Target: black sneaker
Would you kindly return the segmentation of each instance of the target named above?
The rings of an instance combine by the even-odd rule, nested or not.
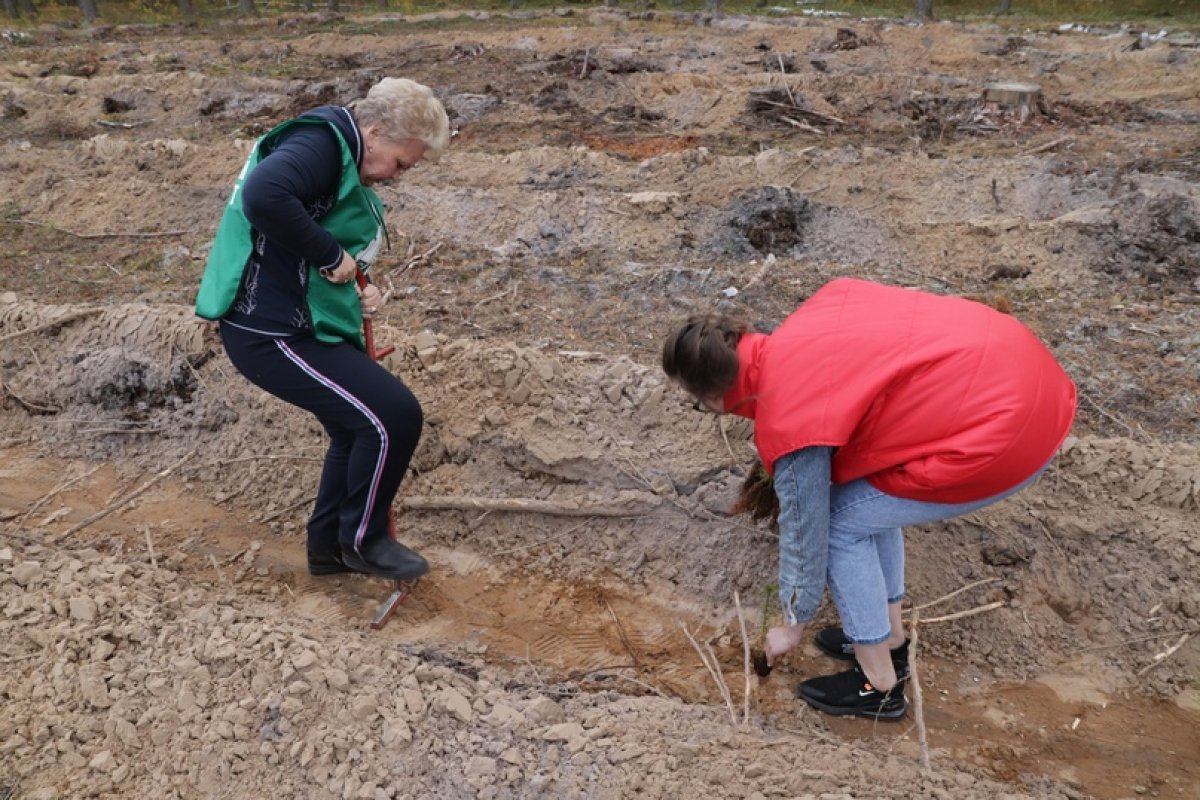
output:
[[[854,645],[847,640],[844,631],[841,627],[827,627],[818,632],[814,638],[814,642],[821,651],[834,658],[851,661],[855,660]],[[908,639],[904,644],[899,647],[890,650],[893,665],[898,679],[903,680],[908,676]]]
[[[801,682],[796,689],[796,695],[811,706],[831,715],[844,716],[850,715],[885,721],[895,721],[905,717],[907,704],[903,694],[902,683],[897,683],[890,692],[885,693],[875,689],[857,665],[850,670]]]
[[[908,657],[910,640],[906,639],[904,643],[899,647],[890,650],[891,659],[898,681],[905,681],[909,676],[909,661]]]
[[[344,566],[353,571],[400,581],[415,580],[429,571],[428,561],[415,552],[387,536],[383,536],[365,543],[358,549],[343,550],[341,558]]]
[[[843,628],[835,626],[825,628],[819,631],[814,638],[814,642],[821,651],[834,658],[853,661],[855,657],[853,644],[846,637]]]

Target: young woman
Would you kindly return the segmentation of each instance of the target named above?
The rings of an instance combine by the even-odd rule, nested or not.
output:
[[[816,643],[829,654],[856,659],[854,669],[801,682],[796,691],[808,704],[832,714],[899,719],[907,707],[898,685],[907,674],[907,644],[900,614],[905,591],[903,528],[967,514],[1019,491],[1039,477],[1070,430],[1075,410],[1076,388],[1048,350],[1019,321],[979,303],[852,279],[838,279],[824,286],[769,335],[752,332],[744,322],[717,316],[691,318],[664,341],[663,371],[713,411],[755,419],[755,442],[779,500],[780,596],[787,624],[768,631],[765,652],[770,663],[798,645],[828,585],[843,627],[820,632]]]
[[[376,313],[384,298],[370,283],[359,291],[355,275],[366,272],[386,237],[382,204],[370,186],[398,177],[424,159],[436,162],[449,142],[449,122],[444,108],[428,88],[407,79],[384,78],[351,107],[322,106],[280,125],[259,140],[240,174],[221,220],[200,286],[196,307],[200,317],[219,321],[223,345],[234,366],[256,386],[317,416],[330,438],[315,505],[307,525],[308,563],[313,575],[352,571],[403,580],[420,577],[429,567],[421,556],[391,538],[387,514],[419,439],[423,418],[419,403],[403,383],[364,352],[363,319]]]

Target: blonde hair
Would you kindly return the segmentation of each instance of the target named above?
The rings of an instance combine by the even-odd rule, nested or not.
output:
[[[425,159],[436,163],[448,146],[450,135],[448,116],[442,104],[434,95],[430,88],[409,79],[388,77],[381,80],[369,89],[367,96],[353,103],[352,107],[361,126],[376,126],[386,138],[396,141],[418,139],[426,144]]]

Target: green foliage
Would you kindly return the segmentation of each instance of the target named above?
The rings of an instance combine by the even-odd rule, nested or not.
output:
[[[772,583],[767,585],[763,589],[763,597],[760,615],[760,620],[758,638],[759,643],[764,641],[771,617],[771,612],[777,600],[779,588],[777,584]]]

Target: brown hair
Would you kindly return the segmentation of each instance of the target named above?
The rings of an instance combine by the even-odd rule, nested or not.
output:
[[[723,315],[692,316],[664,341],[661,366],[668,377],[678,382],[684,389],[697,398],[708,399],[723,396],[736,380],[739,368],[737,345],[742,335],[750,330],[750,326],[743,321]]]

